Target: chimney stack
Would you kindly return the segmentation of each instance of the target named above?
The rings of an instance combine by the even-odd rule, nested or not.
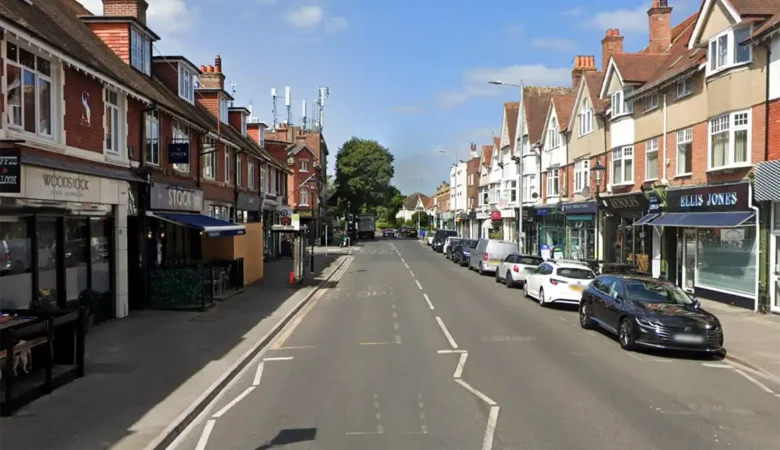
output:
[[[575,57],[574,66],[572,73],[572,85],[574,89],[578,88],[582,77],[585,72],[590,71],[595,71],[598,69],[595,65],[595,56],[591,55],[579,55]]]
[[[201,66],[201,71],[203,72],[199,77],[200,88],[207,89],[215,89],[224,90],[224,85],[225,77],[222,71],[222,62],[221,57],[217,54],[214,65],[205,66]]]
[[[477,156],[477,148],[476,144],[472,143],[470,145],[470,159],[476,158]]]
[[[617,54],[623,53],[623,36],[620,35],[619,29],[608,29],[605,36],[602,40],[602,71],[606,72],[611,56]]]
[[[672,8],[668,6],[667,0],[654,0],[652,7],[647,12],[649,20],[649,45],[648,49],[649,53],[665,53],[670,49],[672,40],[671,31],[671,14]]]
[[[132,17],[142,24],[146,26],[146,16],[148,4],[145,0],[102,0],[103,6],[103,16],[124,17]]]

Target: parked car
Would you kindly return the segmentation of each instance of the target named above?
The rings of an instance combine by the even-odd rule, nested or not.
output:
[[[442,252],[445,256],[448,260],[451,256],[452,249],[453,245],[462,240],[461,238],[455,236],[451,236],[446,238],[444,244]]]
[[[470,252],[469,261],[469,268],[477,271],[481,274],[486,272],[493,273],[497,270],[502,261],[509,255],[518,251],[518,245],[514,242],[482,238],[479,240],[475,248]]]
[[[496,272],[496,283],[503,282],[507,288],[511,288],[515,286],[521,286],[525,281],[528,274],[533,272],[538,266],[544,262],[541,257],[532,255],[524,255],[517,253],[513,253],[506,257]]]
[[[414,228],[410,228],[407,230],[406,237],[411,238],[417,238],[418,236],[418,230]]]
[[[391,228],[387,228],[383,230],[382,235],[383,237],[388,238],[394,238],[396,234],[395,235],[395,230]]]
[[[478,240],[472,239],[464,239],[456,243],[451,253],[451,260],[461,266],[467,265],[470,252],[477,244]]]
[[[433,250],[440,253],[443,252],[443,249],[446,238],[453,236],[457,236],[457,232],[454,230],[437,230],[435,234],[433,239],[432,246]]]
[[[524,296],[537,299],[540,306],[544,307],[552,303],[560,303],[579,304],[584,290],[596,276],[586,263],[551,260],[543,263],[527,276],[524,285]]]
[[[602,275],[595,279],[583,293],[580,308],[580,323],[583,328],[588,329],[598,326],[618,336],[621,347],[626,350],[632,350],[638,347],[645,347],[678,350],[689,350],[716,353],[724,352],[724,336],[721,324],[716,316],[702,309],[698,301],[670,282],[645,276],[623,275]]]
[[[433,241],[435,237],[435,231],[431,231],[428,235],[426,239],[427,245],[432,247]]]
[[[397,233],[398,237],[406,237],[406,235],[408,231],[409,228],[405,226],[402,226],[398,228]]]

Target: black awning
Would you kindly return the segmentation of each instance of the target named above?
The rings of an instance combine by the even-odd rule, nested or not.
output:
[[[650,225],[654,220],[660,216],[660,214],[658,213],[652,213],[644,216],[637,221],[633,224],[635,226]]]
[[[652,223],[653,226],[687,227],[696,228],[725,228],[736,227],[741,225],[749,220],[754,216],[753,212],[710,212],[688,213],[668,213],[663,215]]]
[[[236,224],[199,214],[171,213],[155,212],[147,211],[147,215],[165,221],[186,227],[193,228],[205,232],[208,237],[228,237],[246,234],[246,229],[244,225]]]

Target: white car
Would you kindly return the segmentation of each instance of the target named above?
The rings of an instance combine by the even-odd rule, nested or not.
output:
[[[525,296],[537,299],[540,306],[546,306],[551,303],[558,303],[579,304],[584,290],[596,276],[592,269],[584,263],[555,261],[548,261],[541,264],[525,278],[524,291]]]
[[[427,236],[427,244],[428,246],[432,246],[433,241],[434,237],[434,232],[432,231],[431,230]]]
[[[462,239],[456,236],[449,236],[451,237],[447,237],[444,243],[442,250],[442,255],[447,256],[448,249],[456,243]]]
[[[524,255],[516,253],[512,253],[505,258],[496,271],[496,283],[505,283],[507,288],[511,288],[515,286],[521,286],[525,281],[528,275],[534,271],[544,261],[541,257],[532,255]]]

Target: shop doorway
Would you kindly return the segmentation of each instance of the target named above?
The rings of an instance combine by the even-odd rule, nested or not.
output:
[[[682,272],[682,286],[685,291],[690,293],[694,292],[696,268],[697,266],[697,241],[696,230],[687,229],[683,231],[682,248],[682,259],[683,263]]]

